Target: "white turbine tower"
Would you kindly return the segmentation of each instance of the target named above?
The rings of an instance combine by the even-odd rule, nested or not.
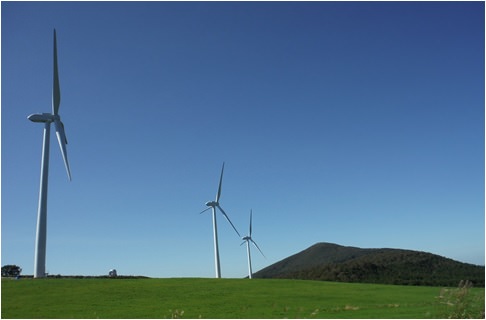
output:
[[[252,271],[251,260],[250,247],[250,243],[251,241],[258,250],[259,250],[263,257],[265,257],[265,256],[257,244],[252,238],[252,210],[250,210],[250,218],[249,231],[249,235],[242,238],[244,241],[241,245],[245,244],[246,241],[247,249],[248,261],[249,275],[249,279],[252,279]]]
[[[222,183],[224,168],[224,161],[223,164],[220,178],[219,185],[215,201],[208,201],[205,205],[209,207],[201,212],[202,213],[210,209],[212,209],[213,224],[214,244],[215,258],[216,278],[221,278],[221,272],[219,255],[218,240],[217,229],[216,212],[216,208],[218,208],[227,220],[231,225],[240,238],[241,237],[239,233],[225,212],[220,206],[219,201],[221,194],[222,187]]]
[[[53,121],[55,125],[56,133],[69,180],[71,180],[71,175],[67,155],[66,146],[67,142],[63,124],[58,113],[60,104],[60,91],[58,71],[57,58],[56,30],[54,28],[53,79],[52,108],[52,113],[33,114],[27,117],[30,121],[44,123],[44,129],[41,170],[40,185],[35,248],[34,278],[41,278],[46,276],[46,243],[47,221],[47,205],[48,183],[49,156],[50,138],[50,126]]]

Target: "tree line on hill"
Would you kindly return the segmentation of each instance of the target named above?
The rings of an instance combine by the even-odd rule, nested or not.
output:
[[[363,249],[351,247],[345,247],[325,243],[315,245],[300,253],[279,262],[256,273],[253,277],[260,278],[277,278],[330,281],[353,282],[407,285],[448,286],[457,286],[461,280],[469,280],[475,287],[485,287],[485,271],[484,266],[479,266],[463,263],[429,253],[409,250],[395,249]]]

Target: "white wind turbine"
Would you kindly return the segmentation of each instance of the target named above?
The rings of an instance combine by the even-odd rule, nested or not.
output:
[[[249,231],[249,235],[242,238],[244,241],[241,245],[245,244],[246,241],[247,249],[248,261],[249,275],[249,279],[252,279],[252,271],[251,260],[250,247],[250,243],[251,241],[258,250],[259,250],[263,257],[265,257],[265,256],[257,244],[252,238],[252,210],[250,210],[250,218]]]
[[[241,237],[239,233],[225,212],[220,206],[219,201],[221,194],[222,187],[222,183],[224,168],[224,161],[223,163],[220,178],[219,185],[215,201],[208,201],[205,205],[209,207],[201,212],[202,213],[210,209],[212,209],[213,224],[214,244],[215,258],[216,278],[221,278],[221,272],[219,255],[218,240],[217,229],[216,212],[216,208],[218,208],[227,220],[231,225],[240,238]]]
[[[34,278],[46,277],[45,269],[46,265],[46,243],[47,221],[47,205],[48,183],[49,156],[50,140],[50,124],[54,122],[57,137],[69,180],[71,180],[71,174],[67,156],[66,146],[67,142],[63,124],[58,113],[60,104],[60,91],[58,71],[57,58],[56,30],[54,28],[53,79],[52,108],[52,113],[33,114],[27,117],[30,121],[44,123],[44,129],[42,155],[40,186],[35,247]]]

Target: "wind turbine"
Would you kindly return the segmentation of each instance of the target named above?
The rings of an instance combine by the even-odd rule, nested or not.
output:
[[[245,244],[245,241],[247,246],[248,261],[249,275],[249,279],[252,279],[252,271],[251,260],[250,247],[250,243],[251,241],[258,250],[259,250],[263,257],[266,257],[258,246],[256,242],[252,239],[251,234],[252,236],[252,210],[250,210],[250,218],[249,231],[249,235],[242,238],[244,241],[241,245]]]
[[[222,183],[224,168],[224,161],[223,163],[220,178],[218,190],[216,195],[216,199],[213,201],[208,201],[205,205],[209,207],[201,212],[202,213],[212,208],[213,228],[214,240],[215,262],[216,274],[216,278],[221,278],[221,274],[220,263],[218,243],[217,227],[216,212],[216,208],[218,208],[227,220],[231,225],[240,238],[241,236],[225,212],[220,206],[219,201],[221,194],[222,187]]]
[[[49,156],[50,142],[50,124],[54,123],[59,144],[67,173],[69,181],[71,181],[71,174],[67,156],[66,146],[67,142],[63,124],[58,113],[60,104],[60,91],[57,58],[56,30],[54,28],[53,79],[52,106],[52,113],[33,114],[27,117],[30,121],[44,123],[44,129],[42,155],[41,169],[40,186],[38,209],[36,234],[35,249],[34,278],[41,278],[46,276],[45,270],[46,260],[46,243],[47,221],[47,205],[48,183]]]

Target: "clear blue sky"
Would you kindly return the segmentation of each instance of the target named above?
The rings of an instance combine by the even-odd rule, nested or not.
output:
[[[60,113],[65,124],[73,182],[68,182],[56,138],[52,134],[48,211],[47,271],[52,274],[100,275],[115,267],[120,274],[141,274],[154,277],[214,277],[212,221],[210,213],[198,214],[215,197],[222,161],[226,162],[221,204],[241,233],[247,234],[249,210],[253,209],[253,235],[268,259],[254,251],[253,260],[255,271],[320,242],[371,248],[389,247],[426,251],[469,263],[484,264],[484,175],[485,64],[484,2],[301,3],[109,2],[1,2],[2,70],[1,123],[2,143],[1,264],[20,264],[24,274],[33,274],[35,236],[43,125],[30,122],[27,115],[51,111],[53,27],[57,29],[61,96]],[[222,277],[243,277],[247,275],[246,250],[228,223],[218,215]]]

